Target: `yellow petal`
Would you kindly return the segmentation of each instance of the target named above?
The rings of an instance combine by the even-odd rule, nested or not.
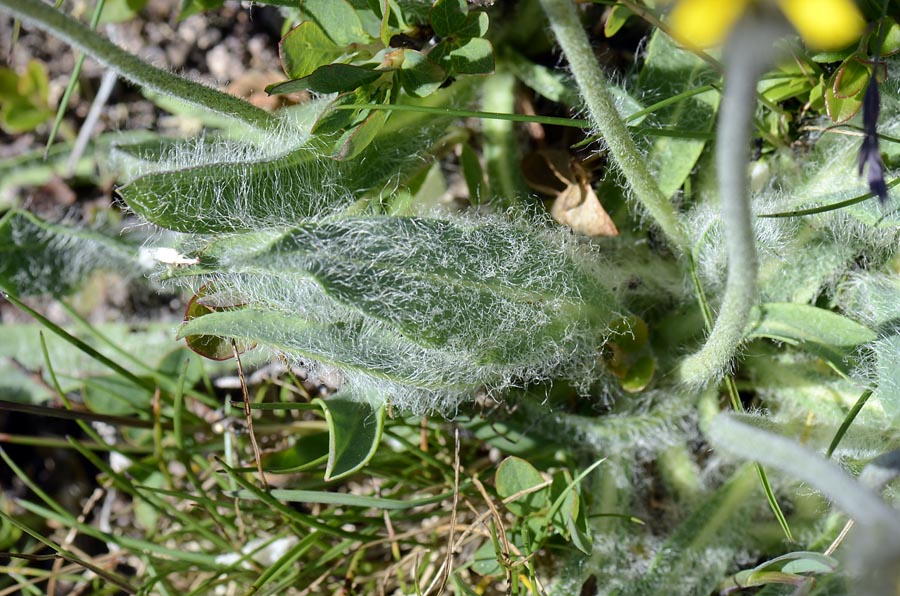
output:
[[[842,49],[858,39],[865,30],[865,21],[852,0],[780,0],[780,5],[785,15],[808,45],[817,49],[830,50]]]
[[[669,22],[673,36],[677,41],[686,45],[698,47],[708,47],[718,45],[722,43],[733,26],[752,0],[681,0],[670,13]]]

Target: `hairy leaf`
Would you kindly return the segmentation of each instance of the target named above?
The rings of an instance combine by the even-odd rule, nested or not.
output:
[[[261,225],[266,221],[297,220],[314,215],[338,204],[352,202],[352,197],[324,192],[328,187],[324,182],[335,177],[334,169],[329,163],[322,163],[320,152],[307,148],[301,148],[276,158],[253,161],[216,163],[183,169],[152,173],[141,177],[118,189],[119,194],[136,213],[152,223],[171,230],[198,233],[249,230]]]
[[[137,248],[99,231],[46,222],[34,215],[23,211],[10,211],[0,219],[0,285],[19,295],[32,295],[45,293],[64,294],[73,290],[90,272],[101,269],[112,269],[122,271],[135,271],[137,262]]]
[[[823,358],[840,372],[848,373],[849,349],[876,339],[876,334],[866,327],[848,318],[834,312],[808,305],[789,303],[766,303],[757,308],[746,333],[747,337],[752,338],[764,337],[786,342],[803,348]]]
[[[303,224],[285,232],[249,236],[243,245],[239,235],[219,240],[203,248],[200,266],[183,270],[180,275],[200,275],[211,266],[228,273],[217,278],[229,300],[252,306],[241,314],[211,313],[185,324],[181,335],[218,335],[256,341],[302,357],[386,379],[399,385],[435,390],[504,384],[513,376],[537,377],[574,367],[590,367],[616,313],[614,299],[598,280],[599,272],[591,271],[560,236],[493,219],[455,221],[406,217],[361,217]]]
[[[566,254],[526,228],[419,218],[357,218],[295,228],[262,253],[254,256],[249,264],[256,269],[271,268],[271,273],[294,271],[313,276],[331,296],[393,326],[417,342],[437,347],[450,346],[471,350],[489,361],[497,357],[509,363],[527,355],[542,332],[558,338],[576,321],[611,321],[610,301],[607,291],[577,268]],[[522,337],[520,331],[530,325],[530,337]]]
[[[639,78],[640,88],[657,90],[659,101],[719,80],[718,75],[703,61],[689,52],[680,51],[669,37],[657,29],[652,36],[647,51],[647,57]],[[652,142],[649,155],[649,164],[662,192],[667,196],[673,195],[682,185],[694,167],[705,145],[705,141],[696,139],[664,137],[655,137]],[[715,123],[715,116],[719,101],[719,94],[715,91],[709,91],[680,101],[659,110],[654,116],[660,124],[684,130],[711,131]],[[650,97],[643,100],[650,105]]]

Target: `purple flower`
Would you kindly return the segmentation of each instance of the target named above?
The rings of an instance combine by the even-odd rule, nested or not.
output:
[[[871,192],[879,197],[882,204],[886,202],[888,197],[886,184],[884,178],[884,166],[879,149],[877,126],[880,108],[880,97],[876,75],[877,63],[865,92],[862,109],[863,113],[863,122],[864,136],[858,157],[858,167],[859,175],[862,175],[866,165],[868,165],[867,180]]]

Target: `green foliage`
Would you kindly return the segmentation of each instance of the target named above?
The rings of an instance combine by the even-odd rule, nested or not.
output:
[[[386,381],[380,393],[406,409],[452,408],[457,398],[443,405],[437,397],[480,385],[501,386],[518,377],[542,378],[552,372],[584,376],[593,364],[593,351],[601,344],[616,313],[615,301],[588,263],[558,235],[493,219],[454,220],[394,217],[332,219],[326,223],[311,223],[273,234],[250,233],[205,243],[198,255],[199,263],[172,273],[181,279],[214,273],[216,301],[225,304],[253,304],[253,308],[214,311],[189,321],[181,330],[182,336],[215,335],[268,345],[294,357],[309,358],[348,370],[362,382]]]
[[[0,125],[7,133],[19,133],[34,130],[46,122],[53,115],[48,102],[49,86],[46,66],[37,60],[31,60],[23,73],[19,74],[10,68],[0,67]]]
[[[798,587],[808,583],[809,575],[832,573],[837,569],[838,562],[832,557],[815,552],[793,552],[775,558],[760,564],[752,569],[744,570],[736,574],[722,585],[723,592],[745,588],[756,587],[774,584],[782,584],[793,585]]]
[[[135,531],[111,532],[46,490],[4,451],[0,456],[30,494],[9,504],[0,494],[0,547],[11,553],[53,552],[75,566],[58,572],[88,591],[101,581],[130,593],[324,592],[690,595],[759,587],[768,595],[788,585],[812,594],[895,594],[900,516],[879,494],[896,473],[897,421],[900,416],[898,218],[890,206],[876,204],[856,176],[858,139],[818,125],[856,121],[871,76],[882,78],[881,149],[889,175],[900,165],[900,98],[895,71],[900,25],[880,16],[860,43],[841,53],[813,54],[798,48],[740,97],[760,144],[748,186],[743,163],[734,178],[758,217],[743,230],[761,274],[744,288],[749,322],[723,348],[722,385],[680,382],[681,364],[729,305],[725,269],[741,281],[719,206],[734,198],[720,188],[712,150],[729,144],[717,124],[735,115],[718,97],[736,78],[726,54],[723,81],[718,55],[686,51],[654,27],[659,2],[612,3],[603,27],[607,36],[647,31],[643,61],[609,86],[595,60],[579,17],[569,0],[542,0],[572,71],[554,68],[542,25],[523,21],[537,3],[489,8],[462,0],[302,0],[279,47],[287,79],[268,88],[273,95],[310,91],[316,97],[273,113],[148,65],[72,19],[36,0],[0,0],[0,8],[69,42],[150,92],[160,105],[202,119],[209,127],[196,139],[164,139],[156,133],[95,142],[129,212],[104,211],[88,225],[12,209],[0,214],[0,285],[10,303],[39,324],[5,323],[0,344],[0,409],[69,419],[83,434],[69,438],[0,432],[0,441],[64,450],[128,504],[114,521]],[[20,298],[49,294],[78,303],[108,269],[183,293],[187,304],[178,334],[196,354],[174,343],[176,321],[92,327],[68,301],[57,305],[80,329],[69,332]],[[587,240],[550,221],[545,206],[525,191],[521,155],[550,146],[580,177],[575,183],[554,171],[572,203],[597,199],[621,235]],[[5,130],[32,130],[47,118],[47,74],[34,62],[23,75],[0,71]],[[32,154],[0,162],[1,185],[43,183],[60,170],[62,147],[44,164]],[[69,530],[125,550],[135,570],[107,570],[69,547]],[[0,589],[20,587],[41,571],[16,558]],[[596,126],[608,151],[579,154],[584,126]],[[184,0],[181,17],[219,6],[216,0]],[[857,520],[859,538],[835,542],[847,515]],[[91,154],[78,171],[100,180]],[[817,453],[841,457],[853,476]],[[589,121],[566,119],[584,103]],[[754,414],[717,415],[727,404]],[[111,436],[97,434],[100,422],[117,427]],[[758,463],[734,468],[727,459]]]
[[[323,410],[328,428],[329,443],[328,454],[324,476],[326,481],[342,478],[359,471],[372,459],[380,442],[385,422],[386,408],[382,405],[372,405],[364,399],[352,399],[338,393],[326,400],[314,400]],[[377,397],[371,401],[377,401]]]
[[[651,38],[647,50],[647,57],[638,79],[638,84],[654,93],[653,99],[672,97],[689,90],[700,88],[717,79],[717,75],[707,63],[690,53],[678,51],[673,41],[660,31],[656,31]],[[662,137],[652,139],[648,157],[649,165],[663,194],[669,198],[680,188],[695,166],[706,144],[703,140]],[[712,89],[658,110],[654,117],[660,125],[700,132],[713,130],[719,102],[719,94]]]
[[[470,11],[464,0],[438,1],[432,8],[428,22],[418,22],[398,4],[390,2],[371,2],[356,6],[348,0],[303,0],[300,11],[306,19],[284,36],[279,47],[283,70],[291,80],[271,85],[266,89],[271,95],[307,90],[322,93],[339,93],[335,106],[398,103],[401,90],[413,98],[430,96],[459,75],[491,73],[494,69],[493,46],[483,37],[488,33],[489,19],[484,11]],[[344,130],[343,144],[335,154],[340,161],[355,158],[372,142],[386,122],[390,112],[374,112],[365,107],[339,118],[325,114],[316,132]],[[426,52],[419,51],[416,46],[427,41],[430,31],[443,39]]]
[[[138,246],[117,239],[110,230],[97,229],[93,230],[47,222],[26,211],[9,210],[0,219],[0,286],[19,295],[36,295],[50,292],[64,294],[73,291],[91,271],[103,269],[123,271],[134,268],[138,263]]]

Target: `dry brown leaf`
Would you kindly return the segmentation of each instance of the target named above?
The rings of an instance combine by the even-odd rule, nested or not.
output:
[[[551,214],[554,219],[561,224],[568,226],[577,233],[589,236],[598,236],[611,237],[618,236],[619,232],[611,218],[602,206],[592,187],[588,184],[572,184],[557,196],[552,205]]]
[[[550,211],[553,218],[559,223],[567,226],[577,233],[595,237],[611,237],[618,236],[619,232],[611,218],[602,206],[590,183],[589,174],[579,163],[571,159],[565,153],[558,151],[541,151],[526,158],[522,163],[526,181],[534,190],[556,197]]]

